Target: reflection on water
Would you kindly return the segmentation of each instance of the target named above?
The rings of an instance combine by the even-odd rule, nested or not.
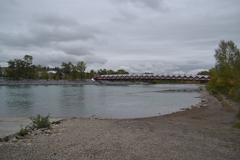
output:
[[[75,116],[88,117],[93,115],[104,118],[130,118],[154,116],[161,114],[166,114],[177,111],[184,107],[188,107],[198,102],[199,93],[197,92],[198,86],[196,85],[165,85],[143,85],[121,86],[108,86],[82,85],[66,85],[36,86],[32,85],[14,86],[0,86],[0,117],[13,117],[32,116],[37,114],[41,114],[45,115],[49,114],[54,117],[66,117]]]

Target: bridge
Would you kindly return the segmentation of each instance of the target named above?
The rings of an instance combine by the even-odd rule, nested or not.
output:
[[[154,74],[116,74],[114,75],[99,75],[94,77],[94,80],[99,81],[156,81],[165,81],[163,80],[170,81],[188,81],[204,83],[208,82],[210,79],[210,77],[206,75],[179,75],[161,74],[156,75]]]

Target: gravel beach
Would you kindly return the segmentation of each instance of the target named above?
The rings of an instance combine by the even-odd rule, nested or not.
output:
[[[171,160],[224,160],[238,160],[240,156],[240,130],[232,127],[236,119],[236,114],[239,107],[236,103],[229,106],[224,106],[214,97],[205,92],[202,95],[206,104],[200,108],[194,108],[164,116],[136,119],[124,119],[120,120],[114,119],[75,118],[63,120],[60,124],[54,125],[50,131],[28,135],[21,140],[6,142],[0,142],[0,160],[63,160],[67,159],[71,160],[75,159],[86,160],[96,159],[103,160]]]

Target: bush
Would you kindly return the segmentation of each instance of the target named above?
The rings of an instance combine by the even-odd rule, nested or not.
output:
[[[19,132],[18,133],[19,136],[24,136],[28,134],[28,130],[25,128],[21,128]]]
[[[237,116],[238,120],[240,120],[240,110],[239,110],[236,116]]]
[[[239,128],[240,130],[240,122],[236,122],[233,127],[235,128]]]
[[[49,115],[44,117],[45,116],[37,115],[36,117],[32,117],[31,119],[33,124],[33,127],[38,129],[43,128],[50,128],[51,122],[50,124]]]

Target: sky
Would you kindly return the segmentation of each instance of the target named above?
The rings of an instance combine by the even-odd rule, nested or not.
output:
[[[195,73],[199,71],[211,68],[215,63],[214,54],[220,40],[233,40],[238,46],[240,42],[240,0],[87,0],[0,0],[0,65],[4,66],[9,59],[21,58],[26,54],[32,55],[34,60],[34,64],[38,64],[50,66],[59,66],[63,61],[76,63],[79,61],[86,61],[88,70],[93,69],[107,68],[118,69],[125,69],[133,73],[142,73],[146,72],[161,73]]]

